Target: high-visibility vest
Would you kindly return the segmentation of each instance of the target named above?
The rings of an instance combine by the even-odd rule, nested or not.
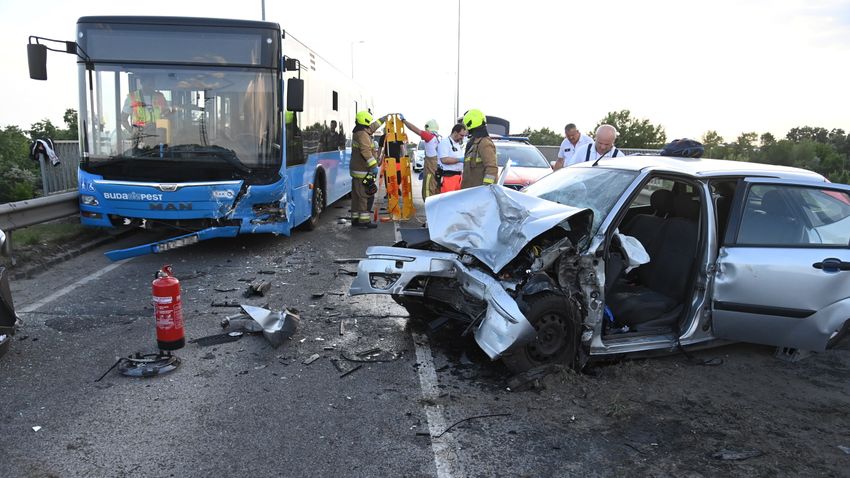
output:
[[[142,126],[155,123],[156,120],[161,119],[162,111],[167,108],[166,100],[161,92],[153,92],[151,95],[153,104],[145,104],[142,93],[139,89],[130,93],[131,121],[133,125]]]

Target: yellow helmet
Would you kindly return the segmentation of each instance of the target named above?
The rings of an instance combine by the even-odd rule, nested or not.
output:
[[[426,121],[425,128],[427,131],[436,132],[439,130],[438,124],[436,120],[434,119],[433,119]]]
[[[369,126],[373,122],[373,118],[372,114],[367,110],[357,112],[356,117],[356,123],[359,125]]]
[[[472,109],[467,111],[464,115],[462,121],[463,123],[469,130],[474,129],[483,125],[486,124],[486,117],[481,111],[476,109]]]

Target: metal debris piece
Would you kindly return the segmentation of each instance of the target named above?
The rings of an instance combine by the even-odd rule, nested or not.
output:
[[[248,315],[244,313],[237,314],[228,316],[223,319],[220,324],[222,328],[227,329],[229,328],[233,331],[237,331],[249,333],[258,333],[263,332],[263,327],[259,324]]]
[[[274,270],[260,270],[256,272],[259,274],[270,275],[276,274],[276,271]]]
[[[312,298],[316,299],[324,297],[325,293],[323,292],[313,292],[311,295]]]
[[[41,430],[43,428],[40,426],[33,426],[32,429],[34,432],[37,432]]]
[[[263,335],[275,348],[281,345],[285,339],[289,338],[296,332],[300,318],[289,310],[285,310],[280,312],[275,312],[259,307],[248,305],[242,305],[241,308],[247,314],[263,328]]]
[[[222,287],[217,287],[213,289],[215,290],[213,291],[220,292],[232,292],[237,290],[237,288],[233,287],[226,287],[228,288]]]
[[[231,332],[227,333],[217,334],[190,340],[189,343],[194,343],[201,347],[223,344],[237,341],[243,336],[242,332]]]
[[[564,371],[564,366],[556,364],[549,364],[536,367],[515,375],[508,379],[507,386],[511,391],[518,392],[530,389],[539,389],[543,388],[540,380],[549,375],[562,372]]]
[[[250,283],[247,289],[244,294],[244,297],[249,298],[253,296],[259,296],[264,297],[271,287],[271,282],[263,280],[257,280]]]
[[[349,370],[345,372],[343,372],[340,376],[340,378],[342,378],[348,375],[361,368],[362,368],[362,364],[357,364]]]
[[[357,276],[357,271],[352,271],[342,268],[338,268],[336,275],[339,275],[340,273],[351,276]]]
[[[161,351],[157,353],[145,354],[137,353],[128,357],[119,360],[118,370],[121,374],[129,377],[142,378],[151,377],[168,373],[174,370],[179,366],[181,362],[179,358],[166,351]]]
[[[784,347],[777,347],[774,354],[775,358],[785,362],[791,363],[795,363],[800,361],[812,355],[812,351],[803,350],[794,348]]]
[[[343,362],[338,359],[332,357],[331,362],[333,365],[340,373],[348,371],[346,367],[344,367]]]
[[[850,455],[850,447],[839,445],[837,447],[846,454]]]
[[[737,461],[744,460],[760,456],[764,454],[764,453],[758,450],[745,450],[741,451],[729,450],[724,449],[717,452],[712,455],[713,458],[722,460],[731,461]]]
[[[344,320],[340,320],[339,325],[339,335],[342,336],[344,335],[345,331],[344,324]]]
[[[359,352],[355,352],[355,356],[362,357],[367,356],[379,353],[382,351],[379,347],[374,347],[370,349],[369,349]]]
[[[308,365],[314,362],[320,358],[320,354],[317,353],[312,355],[306,359],[302,362],[303,364]]]
[[[212,307],[239,307],[240,305],[237,301],[233,300],[226,300],[222,302],[217,302],[213,301],[211,304]]]
[[[361,258],[340,258],[338,259],[334,259],[333,263],[342,264],[356,264],[360,262]]]

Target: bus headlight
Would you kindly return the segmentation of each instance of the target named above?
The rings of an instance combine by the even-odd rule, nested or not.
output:
[[[89,195],[81,195],[80,198],[81,204],[89,206],[98,206],[99,202],[95,196]]]

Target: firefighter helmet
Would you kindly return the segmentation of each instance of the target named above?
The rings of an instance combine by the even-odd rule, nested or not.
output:
[[[425,127],[426,130],[432,132],[438,132],[439,129],[437,121],[435,119],[431,119],[426,122]]]
[[[473,109],[466,112],[463,117],[463,124],[470,130],[474,129],[486,124],[486,117],[481,111],[476,109]]]
[[[368,126],[374,121],[372,115],[369,111],[363,110],[365,111],[359,111],[356,115],[356,123],[359,125]]]

